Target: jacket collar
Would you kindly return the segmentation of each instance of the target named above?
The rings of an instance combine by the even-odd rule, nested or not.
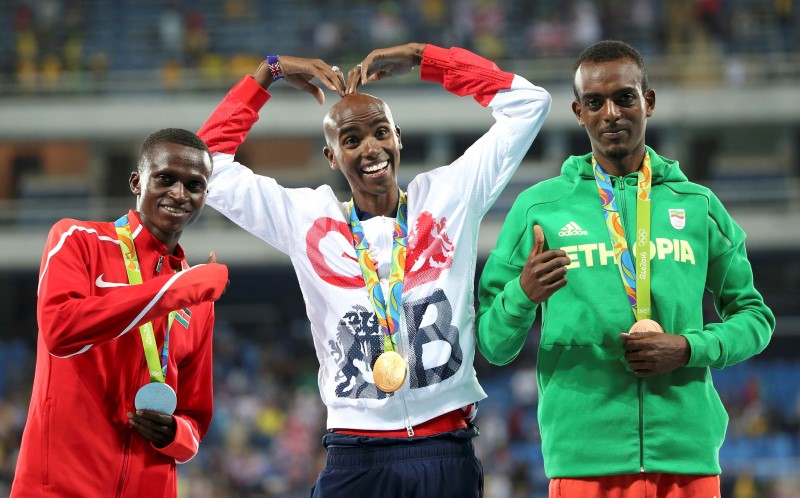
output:
[[[129,210],[128,215],[131,231],[133,235],[137,251],[137,256],[140,260],[140,265],[145,261],[152,261],[152,265],[156,265],[155,260],[162,255],[166,257],[161,269],[166,269],[171,268],[175,269],[186,268],[185,259],[185,253],[180,244],[177,244],[172,254],[166,254],[167,250],[167,246],[155,237],[142,222],[138,212],[134,210]]]
[[[680,169],[677,161],[665,158],[659,155],[650,147],[646,145],[646,149],[650,156],[652,171],[652,184],[658,184],[668,181],[686,181],[687,179]],[[582,156],[572,156],[562,165],[562,174],[574,179],[577,177],[584,179],[594,179],[594,174],[592,166],[592,152]],[[629,175],[635,175],[635,172]]]

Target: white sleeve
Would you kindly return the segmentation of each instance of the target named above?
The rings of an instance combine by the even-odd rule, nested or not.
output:
[[[534,85],[521,76],[515,75],[510,89],[498,91],[489,104],[496,123],[460,157],[450,165],[428,172],[417,177],[421,191],[435,192],[442,188],[458,192],[461,197],[469,202],[469,209],[483,216],[499,196],[524,157],[542,126],[551,106],[551,98],[548,92],[542,88]]]
[[[280,251],[290,254],[294,241],[293,235],[297,233],[297,205],[302,205],[301,198],[307,195],[310,189],[287,189],[278,184],[276,180],[270,177],[255,174],[252,170],[235,161],[233,155],[218,152],[213,154],[214,167],[206,199],[207,204],[247,231],[263,240]]]

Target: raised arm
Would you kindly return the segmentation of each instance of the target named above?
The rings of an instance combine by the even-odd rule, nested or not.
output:
[[[352,93],[357,85],[370,84],[389,76],[406,73],[419,64],[421,80],[440,84],[445,90],[460,97],[470,96],[483,107],[490,107],[495,121],[494,125],[458,159],[452,163],[452,169],[443,168],[434,175],[423,177],[420,181],[429,181],[437,184],[419,187],[456,192],[467,203],[470,211],[483,215],[500,194],[527,152],[550,110],[551,98],[547,91],[531,83],[521,76],[501,70],[495,63],[472,52],[458,47],[444,48],[429,44],[412,43],[373,51],[348,73],[347,91]]]
[[[310,94],[321,104],[324,100],[323,90],[312,82],[315,78],[324,86],[341,95],[345,92],[342,73],[320,59],[306,59],[288,56],[270,56],[258,66],[252,75],[246,75],[231,89],[197,133],[206,143],[212,153],[214,168],[209,187],[206,203],[246,230],[285,253],[291,253],[293,236],[296,231],[293,206],[297,202],[308,202],[306,198],[298,197],[296,191],[284,188],[271,177],[256,174],[234,158],[237,150],[259,118],[259,113],[272,95],[266,90],[281,79]]]
[[[163,316],[174,310],[217,300],[227,285],[227,266],[219,264],[199,265],[170,276],[155,277],[139,285],[121,286],[102,296],[93,295],[92,290],[96,284],[88,273],[89,257],[85,247],[91,244],[114,244],[112,241],[91,241],[100,236],[75,225],[68,220],[63,220],[54,226],[49,235],[40,273],[37,315],[41,335],[50,353],[60,357],[82,353],[94,346],[114,339],[157,317]]]

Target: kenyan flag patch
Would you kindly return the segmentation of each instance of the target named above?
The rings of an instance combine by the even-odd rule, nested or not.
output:
[[[175,320],[179,322],[182,325],[188,330],[189,325],[191,316],[191,312],[189,308],[185,308],[176,311],[175,316]]]

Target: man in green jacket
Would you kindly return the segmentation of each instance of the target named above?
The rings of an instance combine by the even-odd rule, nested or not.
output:
[[[525,190],[513,204],[481,277],[479,291],[478,348],[490,362],[503,366],[517,357],[540,306],[543,323],[537,363],[538,415],[546,475],[550,478],[550,497],[621,497],[665,496],[671,498],[720,497],[718,453],[724,439],[728,416],[712,383],[709,367],[721,368],[747,359],[766,348],[776,321],[754,285],[743,232],[710,189],[689,182],[676,161],[664,158],[645,145],[645,126],[655,107],[655,92],[649,88],[645,65],[636,49],[619,41],[602,41],[586,49],[575,62],[573,112],[589,137],[593,152],[565,160],[561,175]],[[702,305],[704,290],[711,292],[722,323],[704,324]]]

